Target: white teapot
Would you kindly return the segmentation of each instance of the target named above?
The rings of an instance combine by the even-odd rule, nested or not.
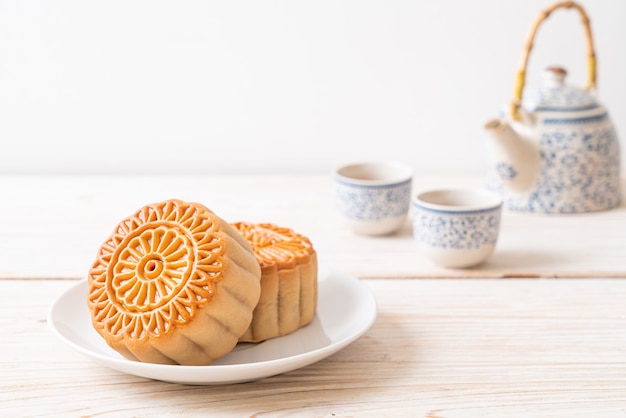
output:
[[[510,107],[507,117],[492,119],[485,124],[485,129],[492,135],[491,148],[492,154],[488,177],[488,186],[502,194],[507,209],[539,213],[581,213],[608,209],[616,206],[621,202],[620,152],[618,138],[606,110],[596,99],[592,93],[596,85],[595,58],[588,18],[580,5],[570,1],[556,4],[542,13],[532,29],[517,80],[514,99]],[[566,71],[561,68],[553,67],[546,70],[543,88],[525,91],[523,96],[525,72],[533,39],[539,24],[554,10],[561,7],[578,9],[586,29],[589,57],[589,82],[585,89],[570,86],[565,83]]]

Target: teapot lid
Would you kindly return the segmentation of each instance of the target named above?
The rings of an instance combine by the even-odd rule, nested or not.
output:
[[[542,87],[537,89],[527,89],[522,100],[522,105],[525,110],[530,112],[541,111],[575,111],[588,110],[597,107],[598,103],[596,99],[589,90],[583,89],[564,84],[567,73],[565,69],[558,67],[549,67],[544,72],[543,78],[544,82]]]

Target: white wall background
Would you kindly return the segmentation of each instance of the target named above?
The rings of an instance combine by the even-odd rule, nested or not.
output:
[[[222,1],[80,0],[0,0],[0,173],[237,173],[326,172],[338,163],[361,159],[386,158],[406,161],[419,170],[480,171],[484,163],[483,123],[511,99],[515,74],[530,25],[551,0],[453,0],[443,1],[409,0]],[[599,98],[608,108],[622,140],[626,135],[626,0],[580,0],[591,19],[598,59]],[[542,68],[558,63],[570,70],[569,83],[582,85],[586,77],[585,43],[578,13],[560,9],[542,25],[530,61],[528,85],[538,84]]]

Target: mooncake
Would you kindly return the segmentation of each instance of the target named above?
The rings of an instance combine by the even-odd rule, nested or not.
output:
[[[259,302],[254,311],[252,322],[247,330],[240,338],[239,342],[257,342],[289,334],[310,323],[314,317],[317,305],[318,287],[317,254],[308,238],[290,229],[267,223],[259,224],[240,222],[233,225],[251,245],[261,268],[261,294]]]
[[[206,365],[230,352],[250,325],[253,311],[259,301],[261,269],[249,242],[234,228],[202,204],[173,199],[144,206],[131,216],[121,221],[110,236],[101,246],[88,275],[88,305],[94,327],[110,346],[128,359],[152,363],[190,365]]]

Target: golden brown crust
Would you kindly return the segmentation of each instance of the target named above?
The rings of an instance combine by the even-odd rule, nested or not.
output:
[[[184,202],[179,200],[169,200],[145,206],[119,223],[111,237],[102,245],[88,276],[89,286],[88,302],[94,327],[111,346],[127,358],[146,362],[196,365],[207,364],[229,352],[249,325],[260,294],[260,269],[249,244],[235,229],[201,204]]]
[[[258,224],[240,222],[233,225],[251,245],[261,267],[261,296],[258,304],[254,311],[252,323],[244,335],[240,337],[240,342],[257,342],[291,333],[311,322],[314,316],[317,305],[317,255],[309,239],[289,229],[266,223]]]

